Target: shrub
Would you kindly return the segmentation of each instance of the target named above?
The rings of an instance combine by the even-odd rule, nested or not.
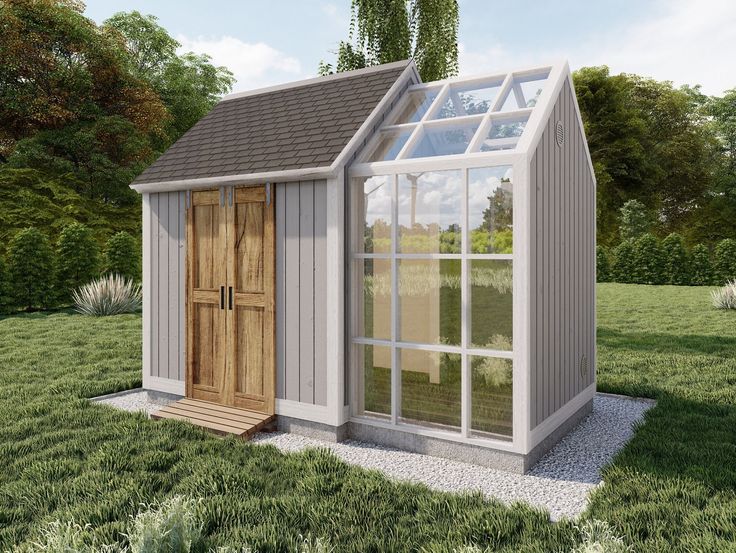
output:
[[[53,277],[53,262],[52,251],[46,236],[34,227],[29,227],[18,232],[9,244],[9,270],[10,278],[13,288],[13,296],[15,305],[31,310],[35,307],[48,307],[51,298]]]
[[[610,281],[611,275],[611,268],[608,254],[604,247],[600,246],[596,246],[596,276],[597,282],[606,282]]]
[[[676,285],[689,285],[691,280],[689,260],[682,236],[676,233],[670,233],[662,242],[662,250],[664,263],[663,272],[664,283]]]
[[[648,211],[645,205],[636,199],[625,202],[620,209],[620,234],[622,241],[637,239],[648,231],[651,224],[651,219]]]
[[[622,538],[615,535],[607,522],[599,520],[585,521],[581,526],[574,526],[580,535],[580,544],[572,549],[570,553],[628,553],[634,551],[633,547],[626,544]]]
[[[650,233],[646,233],[639,237],[635,242],[633,248],[634,278],[634,282],[644,284],[661,284],[664,282],[663,273],[663,268],[664,262],[662,250],[658,239]]]
[[[718,309],[736,309],[736,280],[731,281],[726,283],[726,285],[711,293],[713,304]]]
[[[710,258],[710,254],[708,248],[702,244],[698,244],[691,249],[690,261],[691,285],[700,286],[710,285],[715,283],[713,269]]]
[[[616,282],[625,283],[629,283],[634,282],[634,242],[631,240],[625,240],[616,247],[613,252],[613,260],[611,270],[612,279]]]
[[[161,502],[156,502],[147,505],[131,520],[130,531],[127,535],[132,553],[188,553],[193,545],[199,541],[201,537],[202,526],[197,511],[198,504],[194,500],[176,496]]]
[[[714,256],[714,267],[717,280],[717,284],[723,284],[728,281],[736,279],[736,240],[732,239],[724,239],[716,245]]]
[[[140,264],[139,249],[135,239],[131,235],[126,232],[121,231],[112,236],[107,242],[105,248],[105,263],[104,272],[114,274],[118,274],[129,279],[139,281],[140,279]]]
[[[90,228],[85,225],[75,222],[63,228],[59,236],[57,244],[56,257],[57,263],[56,268],[57,298],[62,301],[68,301],[71,297],[71,291],[91,281],[98,274],[99,266],[99,253],[97,244]]]
[[[86,315],[103,316],[130,313],[140,310],[142,298],[140,286],[128,280],[117,274],[110,274],[99,278],[72,292],[72,298],[78,312]]]
[[[4,257],[0,255],[0,313],[5,313],[9,311],[13,302],[11,294],[11,290],[10,279]]]
[[[32,543],[30,547],[20,548],[16,547],[14,551],[18,552],[22,551],[30,553],[96,553],[121,551],[117,546],[109,546],[99,545],[91,532],[91,528],[89,524],[82,526],[73,522],[63,523],[59,521],[55,521],[48,524],[41,532],[41,540]]]

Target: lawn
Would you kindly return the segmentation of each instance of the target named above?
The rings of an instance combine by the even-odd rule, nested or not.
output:
[[[201,547],[248,544],[260,551],[288,551],[302,534],[328,538],[338,551],[447,551],[468,541],[500,551],[568,551],[577,535],[569,521],[550,525],[545,514],[521,505],[508,508],[480,497],[441,494],[419,486],[389,482],[379,474],[348,466],[322,451],[285,455],[274,448],[218,439],[178,421],[155,422],[88,402],[82,398],[140,385],[140,319],[136,315],[94,319],[68,313],[21,315],[0,320],[0,515],[0,549],[35,539],[42,524],[55,519],[90,522],[105,541],[119,540],[127,518],[138,510],[138,503],[179,493],[203,499],[207,540]],[[736,551],[736,314],[711,309],[707,289],[607,284],[599,287],[599,389],[659,399],[628,446],[606,473],[606,484],[595,493],[589,515],[607,520],[640,551]]]

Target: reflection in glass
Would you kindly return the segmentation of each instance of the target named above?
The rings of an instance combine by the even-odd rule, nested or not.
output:
[[[513,268],[511,260],[476,260],[469,260],[470,282],[470,341],[472,346],[487,349],[510,351],[512,347],[513,289]]]
[[[416,424],[449,426],[459,428],[461,423],[461,354],[444,353],[406,349],[400,349],[401,377],[401,421]]]
[[[512,166],[499,166],[476,169],[470,169],[468,173],[468,208],[470,235],[470,253],[481,253],[509,254],[513,252],[513,186],[512,181],[513,175]]]
[[[400,341],[430,344],[460,345],[461,275],[461,260],[427,260],[401,259],[399,263],[399,317],[400,321],[399,336]]]
[[[499,92],[502,82],[498,81],[486,86],[480,86],[477,84],[461,86],[452,86],[449,91],[447,99],[438,112],[436,118],[439,119],[466,115],[483,114],[487,112],[492,106]]]
[[[391,249],[392,189],[393,176],[377,176],[359,180],[362,184],[363,192],[362,203],[364,227],[363,252],[368,253],[390,253]]]
[[[508,437],[512,437],[512,416],[513,412],[512,385],[513,378],[512,361],[507,359],[479,356],[469,356],[471,375],[471,429],[480,433],[489,433]]]
[[[424,135],[407,157],[412,158],[430,157],[459,154],[465,153],[469,144],[478,128],[479,123],[471,123],[425,127],[424,130]]]
[[[437,96],[439,92],[439,88],[435,88],[428,90],[418,90],[409,93],[407,102],[392,124],[400,124],[416,122],[420,120],[429,108],[432,102]]]
[[[356,263],[360,272],[363,276],[362,286],[363,290],[363,327],[357,330],[357,335],[362,337],[389,340],[391,336],[391,259],[357,259]]]
[[[510,111],[525,108],[530,108],[535,106],[541,94],[549,72],[522,77],[514,77],[512,85],[503,102],[500,111]]]
[[[515,148],[528,120],[528,116],[524,116],[519,118],[496,120],[492,121],[491,127],[487,136],[481,145],[480,151],[490,151],[511,149]]]
[[[410,136],[412,131],[411,129],[399,131],[383,131],[377,145],[366,161],[370,162],[393,160],[395,159]]]
[[[358,413],[366,415],[384,418],[390,417],[391,411],[391,349],[386,346],[356,345],[358,357],[358,366],[361,370],[362,394],[359,403]]]
[[[461,172],[457,170],[399,175],[398,187],[399,251],[403,253],[461,253],[461,229],[463,189]]]

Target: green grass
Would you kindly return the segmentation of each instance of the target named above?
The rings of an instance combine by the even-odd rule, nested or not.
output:
[[[439,494],[420,486],[390,482],[381,475],[345,465],[323,451],[284,455],[274,448],[218,439],[177,421],[156,422],[87,402],[82,398],[132,387],[140,383],[140,319],[136,316],[88,318],[68,313],[22,315],[0,320],[0,528],[0,549],[35,539],[42,524],[55,519],[92,523],[105,541],[116,540],[139,503],[178,494],[204,498],[206,547],[247,543],[261,551],[287,551],[297,543],[299,534],[325,537],[340,551],[447,551],[468,541],[500,551],[569,551],[576,534],[570,523],[549,524],[544,513],[520,505],[508,508],[480,497]],[[736,551],[736,314],[711,308],[707,288],[652,287],[631,285],[599,286],[599,389],[606,391],[658,398],[632,441],[606,472],[606,484],[596,492],[588,515],[608,521],[640,551]]]

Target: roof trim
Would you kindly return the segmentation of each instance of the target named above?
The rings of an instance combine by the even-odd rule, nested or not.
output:
[[[226,95],[220,100],[221,102],[230,100],[288,89],[314,84],[322,83],[328,81],[353,77],[410,65],[414,62],[409,59],[345,72],[337,73],[284,83],[267,87],[234,93]]]

